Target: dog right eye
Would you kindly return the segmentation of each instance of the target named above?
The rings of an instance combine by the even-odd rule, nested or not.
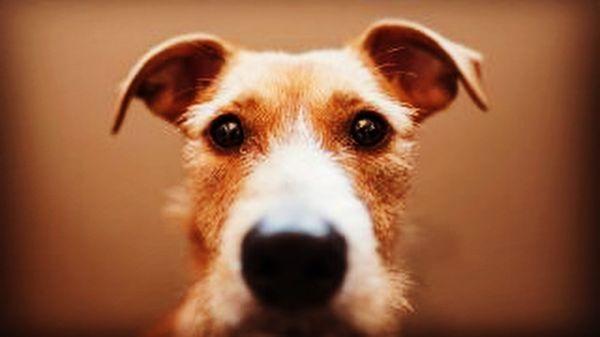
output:
[[[241,122],[237,116],[230,114],[217,117],[211,124],[209,132],[213,143],[222,148],[227,149],[237,147],[243,143],[244,137],[243,128]]]

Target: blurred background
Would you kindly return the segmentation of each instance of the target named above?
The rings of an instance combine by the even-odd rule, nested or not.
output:
[[[419,229],[419,243],[409,255],[417,285],[412,297],[416,312],[408,318],[406,336],[488,336],[590,333],[599,306],[597,268],[599,233],[594,220],[598,220],[598,103],[598,9],[598,2],[520,1],[370,1],[146,2],[78,1],[30,2],[0,2],[0,74],[2,195],[0,237],[0,300],[3,336],[130,336],[166,312],[184,292],[189,280],[186,241],[179,227],[161,217],[166,191],[181,182],[179,135],[168,125],[150,115],[140,103],[134,103],[119,137],[109,136],[117,85],[134,62],[151,46],[174,35],[194,31],[206,31],[251,48],[295,51],[338,46],[358,35],[375,18],[398,17],[416,20],[485,54],[484,79],[492,104],[490,113],[480,113],[463,92],[450,109],[429,119],[420,131],[421,155],[410,201],[410,221]]]

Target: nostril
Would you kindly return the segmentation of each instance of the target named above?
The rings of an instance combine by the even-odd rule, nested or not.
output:
[[[263,219],[245,237],[242,244],[242,274],[245,281],[256,298],[264,304],[275,307],[292,310],[303,309],[324,304],[333,296],[343,282],[346,269],[346,243],[344,239],[329,223],[322,221],[323,231],[303,232],[297,227],[279,226],[277,231],[269,230]],[[315,220],[311,219],[313,226]]]

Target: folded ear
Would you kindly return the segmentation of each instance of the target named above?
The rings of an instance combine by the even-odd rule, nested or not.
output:
[[[409,104],[418,109],[415,119],[421,121],[432,113],[446,107],[456,97],[459,79],[473,100],[481,110],[486,110],[488,106],[486,95],[482,87],[480,69],[482,58],[480,54],[445,38],[432,30],[412,22],[397,20],[385,20],[376,23],[368,29],[360,39],[356,47],[374,72],[383,75],[387,86],[398,99]]]
[[[172,123],[177,123],[178,119],[202,92],[210,86],[218,76],[232,52],[231,48],[223,42],[214,37],[203,34],[190,34],[168,40],[156,46],[143,56],[133,67],[121,87],[117,104],[117,112],[115,121],[111,133],[117,133],[123,121],[130,102],[133,97],[141,98],[153,113]]]

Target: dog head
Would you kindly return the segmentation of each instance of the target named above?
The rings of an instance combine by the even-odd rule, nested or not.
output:
[[[183,335],[214,336],[386,336],[399,330],[398,317],[408,306],[405,295],[407,279],[394,260],[394,248],[398,243],[406,194],[413,165],[415,128],[433,113],[446,107],[455,98],[460,81],[479,108],[486,109],[487,101],[480,82],[480,54],[444,38],[423,26],[403,21],[379,21],[346,48],[295,54],[249,51],[204,34],[188,35],[169,40],[147,53],[130,72],[121,91],[113,133],[119,130],[132,97],[141,98],[153,113],[175,125],[187,139],[183,151],[189,214],[188,225],[200,271],[199,279],[177,317],[177,330]]]

